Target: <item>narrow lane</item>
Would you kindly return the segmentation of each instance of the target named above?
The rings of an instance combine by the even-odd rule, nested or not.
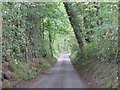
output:
[[[71,63],[69,56],[71,54],[64,54],[63,56],[62,54],[59,58],[57,63],[53,69],[49,72],[48,73],[44,78],[33,85],[32,88],[87,88],[87,87],[82,81],[78,75],[76,71]]]

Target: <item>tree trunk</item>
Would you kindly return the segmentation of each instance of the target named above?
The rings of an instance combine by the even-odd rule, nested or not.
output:
[[[82,31],[82,29],[80,27],[76,13],[73,9],[72,4],[73,3],[64,2],[64,5],[67,13],[69,17],[70,22],[74,30],[74,31],[77,41],[78,42],[81,54],[82,57],[83,55],[83,45],[84,47],[81,35]]]
[[[51,57],[53,57],[53,53],[52,50],[53,52],[52,45],[52,39],[51,35],[52,37],[51,33],[51,29],[48,30],[49,36],[49,44]],[[48,19],[48,25],[50,25],[50,21]]]
[[[69,17],[70,22],[74,30],[75,35],[78,42],[80,48],[82,49],[83,47],[83,43],[80,33],[81,35],[82,29],[80,28],[80,24],[79,26],[77,15],[74,13],[76,13],[72,8],[72,3],[64,3],[65,8]]]
[[[52,46],[52,42],[51,33],[49,29],[49,39],[50,47],[51,57],[53,57]]]

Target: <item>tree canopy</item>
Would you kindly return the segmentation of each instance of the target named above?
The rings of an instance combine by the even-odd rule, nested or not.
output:
[[[101,2],[67,2],[40,2],[3,2],[2,5],[2,16],[3,20],[2,25],[2,61],[3,63],[7,62],[12,63],[21,62],[26,63],[34,58],[34,59],[41,58],[51,57],[55,57],[61,53],[68,52],[74,53],[77,52],[79,58],[78,62],[85,62],[83,61],[88,60],[91,58],[95,58],[101,60],[99,61],[111,62],[115,63],[119,61],[117,58],[119,54],[118,53],[119,49],[118,44],[118,31],[119,27],[118,20],[118,11],[119,7],[117,2],[105,2],[107,3]]]

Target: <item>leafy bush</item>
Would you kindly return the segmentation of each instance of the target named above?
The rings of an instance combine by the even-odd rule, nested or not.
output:
[[[46,67],[50,67],[52,65],[49,63],[44,63],[43,66]]]
[[[94,58],[92,57],[97,57],[99,53],[98,45],[95,43],[91,43],[86,45],[85,45],[83,49],[84,58],[87,59]]]
[[[76,52],[72,53],[70,57],[75,64],[78,60],[79,54],[79,52],[78,51],[74,51]]]
[[[72,44],[71,51],[73,53],[79,50],[79,47],[77,43],[73,43],[75,44]]]

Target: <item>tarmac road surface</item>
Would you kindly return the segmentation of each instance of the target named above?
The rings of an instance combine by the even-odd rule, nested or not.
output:
[[[86,86],[85,84],[81,79],[79,76],[71,63],[70,58],[69,59],[70,54],[63,54],[65,55],[61,55],[58,59],[58,61],[54,68],[48,72],[48,74],[41,80],[35,83],[32,87],[33,88],[87,88],[87,84]]]

